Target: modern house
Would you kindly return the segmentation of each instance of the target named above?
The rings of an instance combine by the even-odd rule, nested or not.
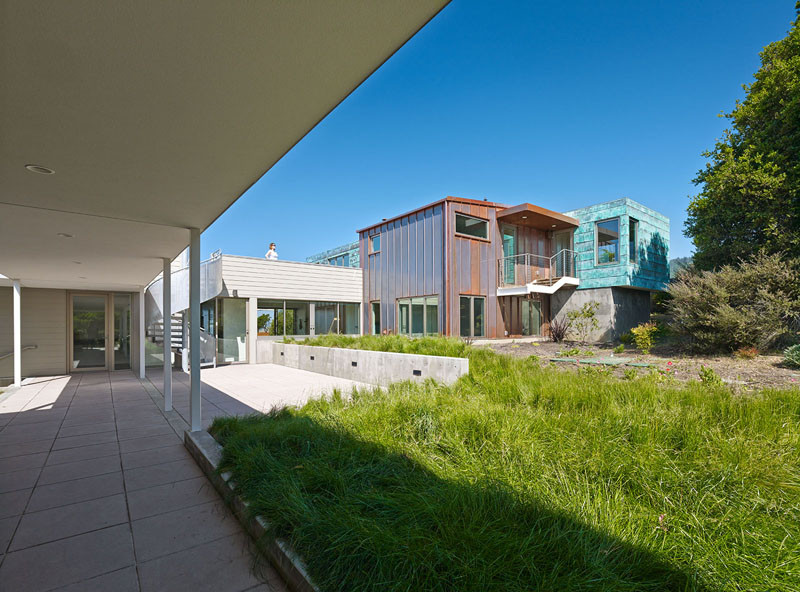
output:
[[[480,200],[447,197],[439,201],[363,229],[359,230],[363,283],[363,324],[371,334],[386,332],[409,335],[445,334],[473,338],[547,335],[549,320],[580,308],[585,302],[598,301],[597,318],[601,326],[594,339],[612,339],[649,317],[651,292],[664,289],[669,278],[667,265],[669,224],[667,217],[626,198],[562,214],[527,203],[512,206]]]

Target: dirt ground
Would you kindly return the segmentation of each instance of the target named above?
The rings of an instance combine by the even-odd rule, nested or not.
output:
[[[613,375],[623,377],[626,371],[641,374],[655,372],[664,377],[671,376],[680,381],[699,380],[701,366],[711,367],[726,383],[743,390],[768,387],[800,387],[800,370],[781,366],[781,355],[760,355],[753,359],[743,359],[730,355],[704,356],[688,354],[673,346],[662,345],[654,347],[649,355],[643,355],[635,347],[627,346],[624,353],[613,353],[613,346],[582,345],[577,343],[523,342],[512,340],[503,340],[491,343],[487,346],[497,352],[519,357],[538,356],[542,362],[549,362],[552,358],[563,357],[575,358],[580,360],[594,358],[623,358],[635,363],[648,363],[651,367],[633,367],[625,365],[610,367]],[[591,365],[571,362],[550,362],[552,366],[571,371]],[[577,354],[573,351],[566,355],[561,352],[578,349]]]

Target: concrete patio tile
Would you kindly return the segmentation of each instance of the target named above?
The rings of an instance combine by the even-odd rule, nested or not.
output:
[[[164,592],[192,590],[194,592],[238,592],[262,583],[250,570],[254,560],[250,552],[249,542],[242,534],[238,534],[139,564],[139,569],[142,592]]]
[[[42,467],[49,455],[45,452],[31,454],[8,458],[4,459],[0,459],[0,474],[10,472],[26,469]]]
[[[15,417],[11,418],[9,425],[28,425],[53,421],[59,421],[63,420],[67,412],[67,407],[61,407],[63,408],[35,411],[30,411],[18,414]]]
[[[16,590],[30,592],[44,591],[67,584],[77,583],[104,573],[117,570],[134,564],[133,546],[128,525],[120,525],[17,551],[8,553],[0,569],[0,580],[6,590]]]
[[[146,426],[135,428],[118,429],[118,438],[120,441],[132,439],[148,437],[166,434],[171,434],[175,435],[174,429],[167,423],[159,425]]]
[[[116,424],[112,421],[110,422],[101,422],[62,427],[58,433],[58,437],[66,437],[75,436],[112,431],[116,429]]]
[[[55,589],[53,592],[139,592],[139,586],[136,568],[131,566],[95,577],[78,583]]]
[[[191,507],[185,508],[135,521],[132,524],[134,543],[138,561],[146,561],[241,532],[241,527],[222,501],[214,501]]]
[[[47,466],[84,460],[106,456],[115,456],[119,454],[119,444],[115,441],[105,443],[53,451],[49,455],[45,464]]]
[[[219,499],[217,493],[206,477],[204,476],[149,488],[128,492],[128,502],[130,517],[134,520],[200,504]]]
[[[26,514],[22,516],[12,542],[8,550],[14,551],[40,544],[61,539],[123,523],[128,521],[127,508],[124,493],[98,499]]]
[[[6,473],[0,475],[0,493],[4,493],[17,490],[29,488],[34,486],[41,471],[41,468],[34,468]]]
[[[0,494],[0,518],[6,518],[12,516],[17,516],[22,514],[24,510],[32,491],[30,488]]]
[[[53,439],[47,439],[45,440],[38,440],[34,442],[30,442],[15,444],[11,444],[0,446],[0,458],[8,458],[17,456],[49,451],[53,443]]]
[[[138,438],[122,441],[119,444],[120,450],[123,454],[131,452],[168,446],[183,442],[174,432],[170,434],[166,434],[149,437]]]
[[[56,439],[53,445],[53,450],[58,450],[103,443],[116,441],[117,439],[115,431],[65,437]]]
[[[19,516],[12,516],[4,519],[0,519],[0,554],[4,554],[7,549],[8,545],[11,540],[20,518]]]
[[[55,438],[60,426],[60,421],[55,422],[44,422],[39,424],[23,425],[12,425],[6,426],[0,434],[0,447],[9,444],[14,444]]]
[[[101,475],[36,487],[31,496],[28,504],[27,511],[32,512],[108,496],[124,492],[122,471]]]
[[[108,473],[117,472],[121,469],[120,461],[118,456],[106,456],[102,457],[46,466],[42,471],[38,482],[39,486],[65,481],[84,478]]]
[[[178,460],[185,460],[193,463],[195,462],[181,443],[160,448],[145,450],[122,454],[122,463],[123,469],[131,469],[166,463]]]
[[[189,458],[165,463],[130,469],[123,471],[125,480],[126,488],[128,492],[193,478],[203,474],[195,462]]]

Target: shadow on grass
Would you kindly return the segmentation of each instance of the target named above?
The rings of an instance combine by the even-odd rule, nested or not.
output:
[[[273,527],[273,535],[286,538],[305,559],[313,579],[323,591],[365,590],[396,591],[490,591],[566,590],[665,591],[706,590],[694,576],[659,559],[649,551],[631,545],[553,509],[521,497],[502,483],[445,480],[408,456],[377,444],[358,440],[335,425],[323,425],[293,410],[283,409],[266,416],[217,419],[211,431],[224,446],[223,470],[231,470],[240,493]],[[432,458],[448,456],[447,450],[439,448]],[[426,427],[419,425],[419,436],[424,439]]]

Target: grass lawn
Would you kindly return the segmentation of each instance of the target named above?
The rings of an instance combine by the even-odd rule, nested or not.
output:
[[[627,382],[592,371],[573,374],[542,367],[535,359],[512,358],[436,337],[425,346],[429,352],[469,351],[471,374],[451,387],[403,383],[385,390],[361,391],[350,400],[338,396],[258,417],[217,419],[211,430],[224,446],[224,469],[232,471],[241,494],[273,525],[275,535],[287,538],[306,560],[313,578],[323,591],[732,590],[800,590],[800,389],[766,390],[746,396],[734,395],[724,387],[662,383],[649,376]],[[394,337],[352,341],[374,349],[422,348],[422,344]]]

